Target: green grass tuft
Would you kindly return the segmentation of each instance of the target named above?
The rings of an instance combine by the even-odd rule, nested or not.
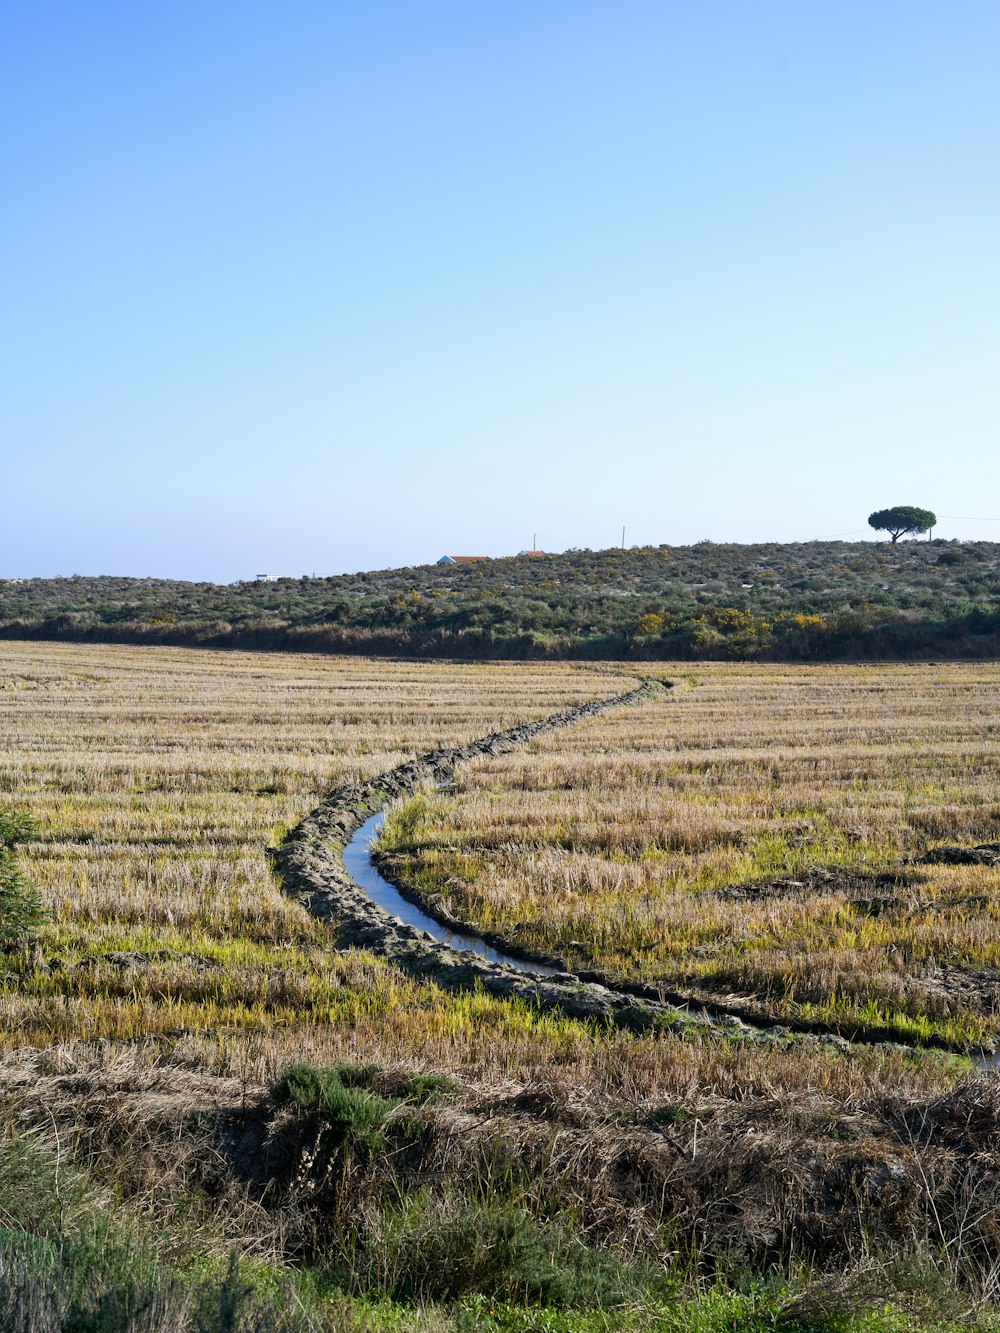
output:
[[[279,1102],[293,1104],[302,1111],[316,1115],[324,1147],[329,1150],[342,1147],[360,1149],[372,1156],[383,1150],[386,1142],[383,1130],[384,1121],[398,1103],[375,1095],[363,1087],[344,1083],[344,1066],[325,1069],[303,1062],[293,1066],[275,1086],[274,1095]]]

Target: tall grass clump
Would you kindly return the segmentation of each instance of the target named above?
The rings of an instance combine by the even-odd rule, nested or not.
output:
[[[302,1061],[289,1069],[272,1090],[278,1104],[290,1105],[315,1118],[317,1127],[317,1145],[328,1154],[341,1148],[359,1150],[368,1155],[374,1155],[385,1148],[384,1121],[400,1102],[381,1097],[368,1090],[363,1084],[378,1071],[372,1067],[358,1069],[350,1066],[320,1067]]]
[[[33,1134],[7,1131],[0,1144],[0,1328],[5,1333],[339,1333],[368,1325],[354,1320],[348,1305],[329,1298],[308,1275],[282,1265],[239,1258],[218,1246],[213,1253],[191,1255],[184,1233],[155,1227],[144,1211],[130,1209],[126,1202],[72,1158],[57,1138],[54,1145]]]

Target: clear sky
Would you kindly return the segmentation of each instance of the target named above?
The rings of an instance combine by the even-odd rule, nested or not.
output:
[[[272,2],[213,0],[7,0],[0,15],[0,438],[3,498],[0,575],[130,573],[228,580],[261,572],[328,573],[433,560],[444,552],[506,554],[537,541],[548,550],[629,543],[865,536],[870,510],[907,502],[945,513],[936,535],[1000,539],[1000,7],[995,0],[469,0]]]

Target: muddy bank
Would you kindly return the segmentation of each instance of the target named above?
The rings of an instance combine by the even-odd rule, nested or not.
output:
[[[444,923],[424,910],[416,895],[408,895],[381,874],[370,851],[385,818],[385,811],[372,815],[356,832],[342,851],[342,863],[353,881],[361,887],[370,899],[391,917],[424,932],[437,942],[456,950],[473,952],[488,962],[513,967],[520,971],[542,976],[564,976],[568,970],[562,965],[524,958],[507,949],[505,942],[494,944],[471,930],[453,922]]]

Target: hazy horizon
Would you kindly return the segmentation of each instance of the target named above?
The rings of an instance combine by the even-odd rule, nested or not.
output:
[[[241,582],[254,582],[259,575],[276,575],[280,578],[300,579],[348,577],[363,573],[379,573],[408,568],[418,568],[436,564],[442,555],[488,554],[490,559],[516,558],[521,552],[512,550],[489,553],[478,551],[441,551],[434,557],[399,565],[374,565],[348,569],[319,571],[299,571],[272,569],[255,571],[227,580],[152,573],[140,574],[109,570],[93,571],[82,570],[66,571],[51,575],[7,575],[0,572],[0,581],[11,579],[24,582],[29,579],[117,578],[150,579],[171,582],[189,582],[225,586]],[[557,556],[581,552],[596,554],[621,548],[613,545],[608,547],[570,547],[563,550],[546,550],[543,554]],[[775,545],[820,543],[822,539],[806,539],[802,542],[777,543],[764,541],[737,543],[704,539],[710,545],[735,546]],[[857,542],[891,544],[887,536],[872,534],[871,538],[827,539],[851,546]],[[653,549],[660,544],[633,545],[626,543],[626,550],[639,551]],[[928,536],[901,537],[899,545],[913,541],[928,541]],[[696,543],[662,543],[678,549],[700,545]],[[964,541],[995,543],[990,539],[968,538]],[[953,538],[941,540],[960,541],[964,539]]]
[[[0,102],[10,132],[0,148],[8,205],[0,219],[4,275],[0,410],[6,506],[0,577],[45,577],[83,571],[228,582],[260,572],[329,574],[431,562],[446,551],[511,555],[533,541],[550,550],[632,544],[872,538],[867,513],[900,502],[934,509],[940,537],[999,539],[996,365],[1000,346],[998,8],[977,0],[952,10],[929,2],[803,7],[784,0],[694,6],[565,4],[372,6],[155,3],[131,10],[43,2],[7,14]]]

